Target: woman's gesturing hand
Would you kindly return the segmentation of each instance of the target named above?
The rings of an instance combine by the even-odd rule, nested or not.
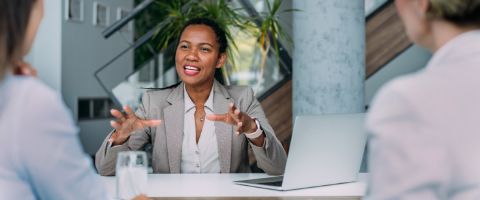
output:
[[[256,131],[258,127],[257,127],[255,122],[252,118],[235,107],[233,103],[230,103],[229,106],[228,112],[224,114],[211,114],[207,115],[207,119],[213,121],[219,121],[236,126],[236,134],[245,133],[252,133]]]
[[[123,107],[125,114],[113,108],[110,112],[116,119],[110,122],[112,127],[115,128],[115,132],[111,136],[109,140],[113,145],[117,145],[122,144],[129,138],[130,134],[135,131],[145,129],[145,128],[159,126],[162,120],[143,120],[137,117],[133,112],[130,107],[126,106]]]

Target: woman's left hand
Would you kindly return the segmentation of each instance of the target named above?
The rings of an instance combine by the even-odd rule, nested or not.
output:
[[[22,60],[15,62],[13,67],[13,71],[14,75],[31,76],[35,77],[37,76],[37,72],[36,69],[32,67],[29,63],[25,62]]]
[[[252,133],[256,131],[258,127],[257,127],[255,122],[252,118],[235,107],[233,103],[230,103],[228,112],[224,114],[210,114],[206,116],[207,119],[213,121],[219,121],[236,126],[236,133],[237,135],[241,133]]]

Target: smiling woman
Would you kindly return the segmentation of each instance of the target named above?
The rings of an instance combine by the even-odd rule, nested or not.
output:
[[[141,104],[135,113],[128,107],[124,107],[126,114],[116,110],[110,111],[117,120],[110,122],[114,130],[106,138],[96,155],[96,166],[101,175],[115,175],[115,164],[117,153],[121,151],[142,149],[147,144],[153,144],[152,166],[154,173],[243,173],[250,172],[248,154],[248,145],[252,148],[259,167],[269,174],[282,174],[285,168],[286,154],[272,128],[269,124],[259,103],[250,88],[237,86],[224,86],[215,80],[215,71],[223,66],[227,58],[226,52],[228,47],[225,31],[214,21],[206,18],[196,18],[187,22],[183,28],[179,37],[175,57],[176,70],[182,82],[165,89],[148,91],[143,95]]]
[[[187,91],[191,90],[191,87],[202,87],[211,88],[214,78],[215,70],[221,68],[225,63],[227,55],[226,54],[227,42],[225,37],[218,37],[215,35],[225,35],[220,28],[210,21],[202,19],[197,19],[189,22],[189,23],[182,32],[182,34],[179,39],[175,57],[177,72],[179,76],[185,84]]]

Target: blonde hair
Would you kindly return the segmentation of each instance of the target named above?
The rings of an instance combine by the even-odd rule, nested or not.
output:
[[[26,30],[28,25],[31,12],[34,4],[37,0],[0,0],[0,80],[3,78],[8,69],[8,67],[12,65],[12,63],[21,58],[22,49],[25,38]]]
[[[442,19],[450,22],[460,26],[475,26],[480,27],[480,0],[429,0],[430,5],[427,12],[427,16],[431,19]]]

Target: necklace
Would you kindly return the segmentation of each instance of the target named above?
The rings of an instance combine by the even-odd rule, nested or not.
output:
[[[194,115],[196,116],[194,117],[198,119],[202,122],[204,122],[206,114],[204,110],[203,106],[201,107],[197,107],[197,108]]]

